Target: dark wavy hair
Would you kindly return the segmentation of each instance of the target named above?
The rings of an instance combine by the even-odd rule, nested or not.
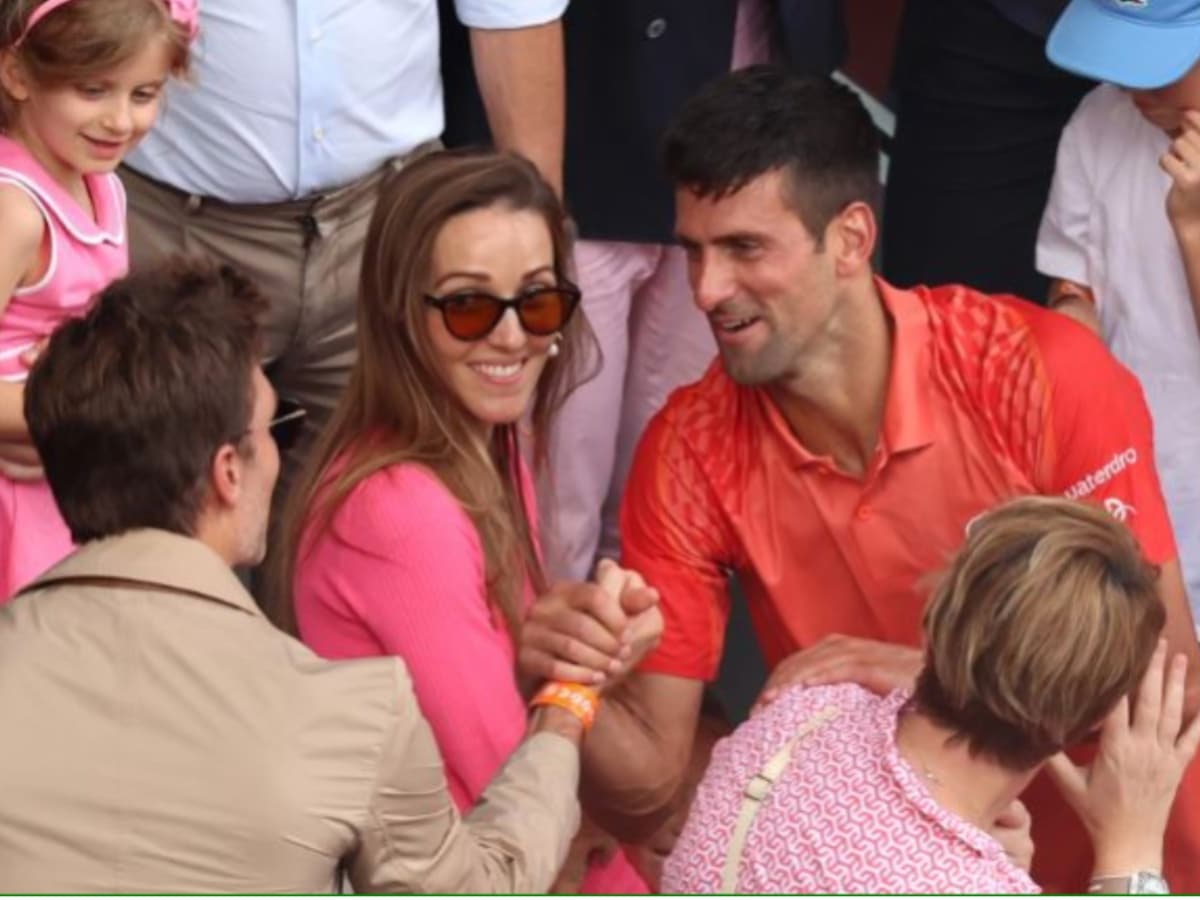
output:
[[[880,135],[858,96],[851,89],[827,77],[800,76],[778,67],[760,64],[717,77],[686,102],[665,132],[661,152],[663,165],[671,181],[704,197],[724,197],[767,172],[780,171],[788,175],[788,201],[819,243],[830,220],[850,203],[862,200],[877,209],[880,193],[879,168]]]

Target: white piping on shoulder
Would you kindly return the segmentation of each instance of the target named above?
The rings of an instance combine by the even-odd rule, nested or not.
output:
[[[75,239],[85,244],[95,246],[106,241],[120,246],[125,243],[125,225],[123,212],[125,200],[122,187],[117,176],[111,174],[104,177],[105,185],[110,195],[110,200],[117,208],[122,210],[122,215],[118,216],[119,228],[115,233],[108,232],[97,225],[95,234],[85,234],[80,231],[70,217],[36,181],[20,171],[8,168],[0,168],[0,176],[17,184],[40,197],[54,213],[57,220]]]
[[[46,271],[40,279],[32,285],[21,286],[13,291],[13,296],[24,296],[42,290],[51,282],[57,269],[58,255],[58,242],[56,238],[51,215],[40,193],[30,188],[23,179],[15,178],[12,170],[0,168],[0,184],[9,184],[25,193],[37,207],[45,222],[50,241],[50,258]]]

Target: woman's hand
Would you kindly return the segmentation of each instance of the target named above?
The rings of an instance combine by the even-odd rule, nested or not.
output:
[[[1080,816],[1093,841],[1097,876],[1129,874],[1140,870],[1161,871],[1163,835],[1178,785],[1200,742],[1200,716],[1185,724],[1183,720],[1184,689],[1187,661],[1183,654],[1176,654],[1167,668],[1167,643],[1161,639],[1134,699],[1123,698],[1104,721],[1097,756],[1087,768],[1077,767],[1063,752],[1050,759],[1048,769],[1066,798]]]
[[[521,674],[528,679],[572,681],[606,689],[634,668],[659,641],[663,626],[657,591],[647,586],[639,574],[606,560],[598,565],[594,584],[560,584],[536,600],[522,628],[518,658]]]

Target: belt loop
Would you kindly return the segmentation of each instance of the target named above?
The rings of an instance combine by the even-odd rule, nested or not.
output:
[[[319,196],[313,199],[304,214],[299,217],[298,221],[303,239],[303,247],[305,251],[310,250],[314,242],[322,236],[320,223],[315,213],[319,204],[323,198]]]

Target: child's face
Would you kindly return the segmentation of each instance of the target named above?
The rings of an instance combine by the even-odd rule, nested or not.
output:
[[[58,180],[67,182],[84,174],[112,171],[145,135],[155,120],[170,67],[171,55],[166,39],[155,39],[124,63],[110,71],[75,84],[53,87],[44,87],[26,82],[14,84],[7,77],[5,86],[18,102],[10,134],[25,145]]]
[[[1152,90],[1130,90],[1129,94],[1142,115],[1151,123],[1173,136],[1179,132],[1182,126],[1183,113],[1188,110],[1200,110],[1200,61],[1180,79],[1164,87]]]

